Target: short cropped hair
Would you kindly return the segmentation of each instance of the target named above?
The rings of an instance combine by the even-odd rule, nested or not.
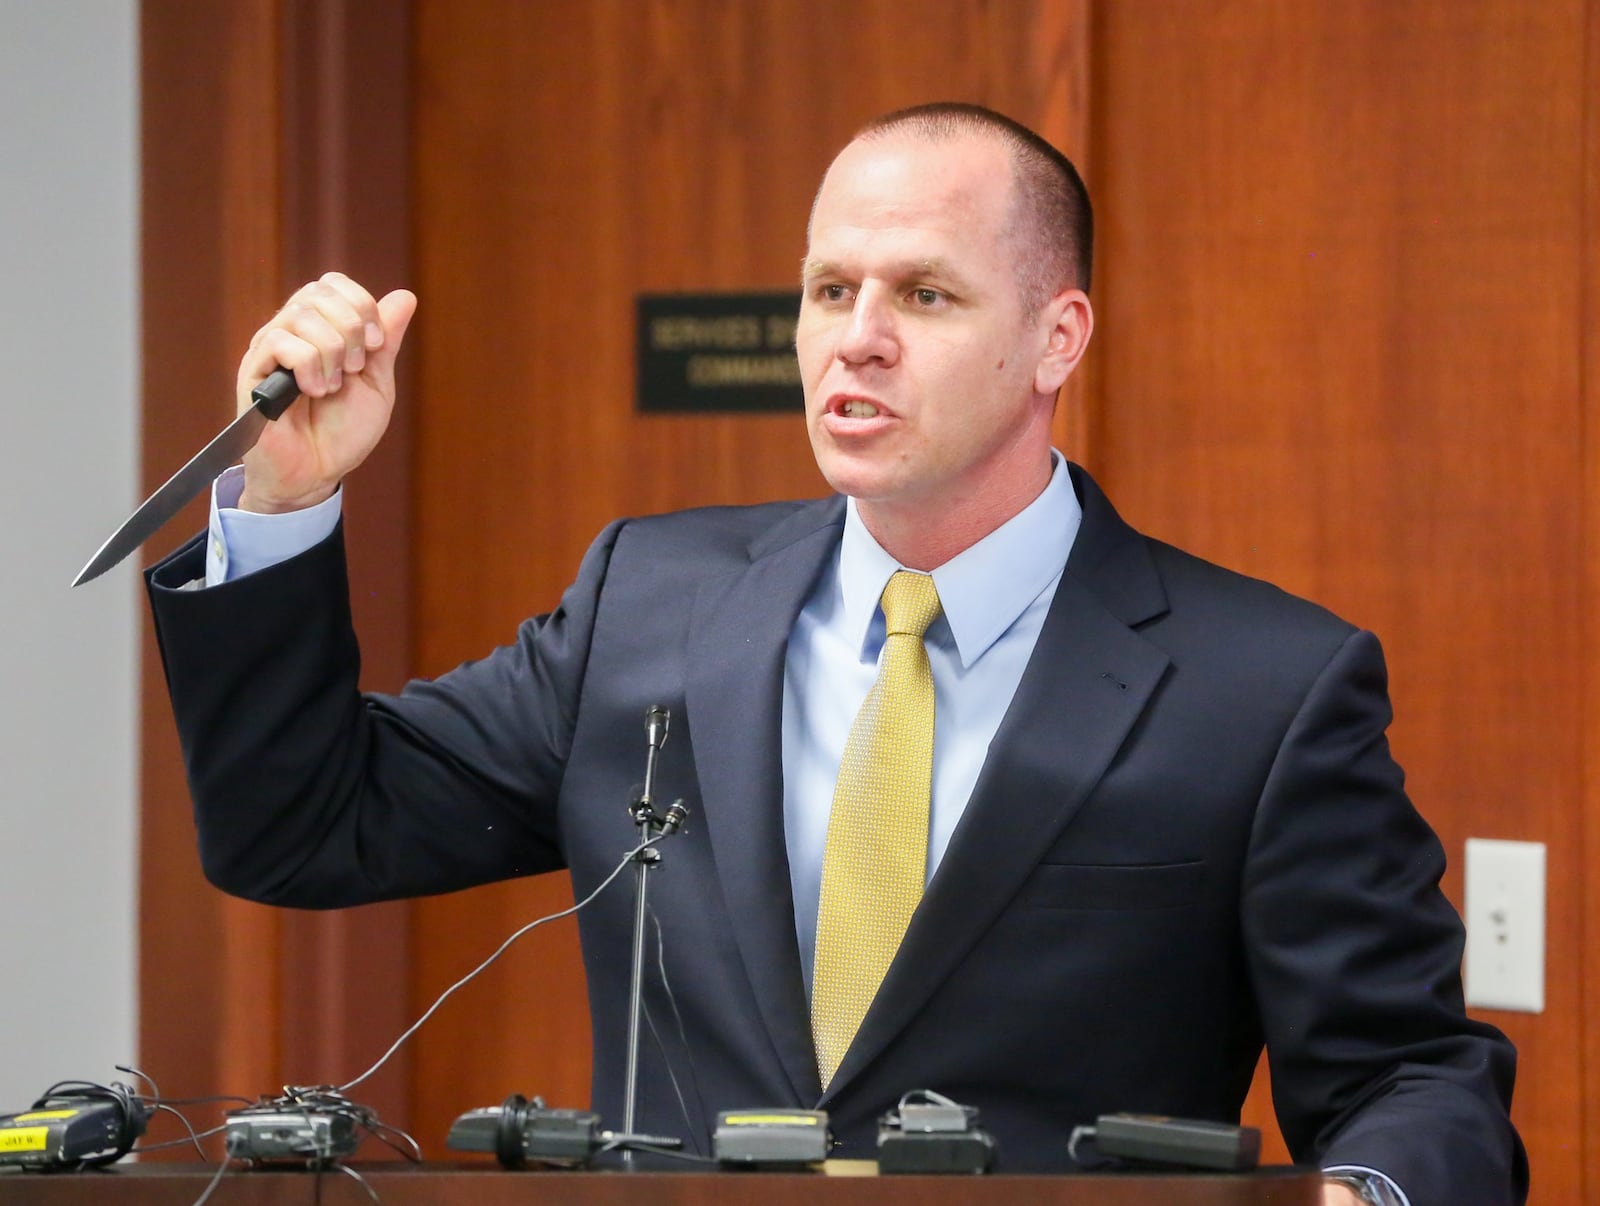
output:
[[[1069,159],[1038,134],[1010,118],[977,104],[939,102],[898,110],[871,120],[857,132],[856,139],[873,139],[893,134],[907,133],[937,141],[972,133],[998,138],[1011,154],[1022,296],[1026,310],[1033,314],[1064,288],[1089,289],[1093,254],[1093,215],[1089,195],[1080,175]]]

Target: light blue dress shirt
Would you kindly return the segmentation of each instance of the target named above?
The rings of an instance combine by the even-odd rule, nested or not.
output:
[[[993,739],[1030,658],[1081,522],[1081,511],[1062,456],[1055,455],[1052,478],[1037,499],[1011,520],[931,573],[944,610],[925,635],[935,685],[935,723],[927,871],[931,881],[965,809]],[[851,725],[875,679],[886,627],[878,600],[891,575],[902,567],[869,534],[852,500],[848,501],[843,537],[836,559],[825,569],[790,633],[785,668],[782,728],[785,830],[801,961],[809,994],[826,834],[836,780]]]
[[[340,519],[342,488],[319,505],[283,514],[267,515],[236,509],[244,484],[243,466],[234,466],[224,471],[213,484],[209,520],[205,586],[215,586],[278,563],[307,550],[331,534]]]

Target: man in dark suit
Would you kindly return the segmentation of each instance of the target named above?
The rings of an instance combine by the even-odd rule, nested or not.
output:
[[[1091,479],[1049,448],[1050,413],[1091,336],[1089,202],[1071,165],[1030,132],[984,110],[942,105],[893,115],[867,128],[834,160],[813,207],[797,343],[814,455],[839,497],[815,503],[710,510],[615,523],[598,538],[556,611],[526,622],[511,646],[393,698],[359,696],[334,491],[380,438],[393,402],[393,360],[417,302],[403,290],[378,300],[337,274],[305,288],[257,335],[239,370],[242,392],[282,363],[308,396],[268,430],[239,477],[219,483],[212,533],[152,572],[152,599],[199,818],[202,859],[214,883],[257,900],[325,908],[568,867],[580,898],[601,882],[631,838],[624,802],[641,760],[644,710],[665,704],[675,719],[659,770],[660,794],[685,798],[696,820],[652,879],[664,960],[645,993],[657,1019],[683,1014],[644,1057],[640,1128],[701,1134],[718,1108],[820,1104],[849,1156],[870,1155],[876,1118],[907,1090],[930,1087],[980,1107],[1010,1170],[1066,1167],[1068,1130],[1114,1109],[1235,1119],[1264,1040],[1272,1061],[1275,1104],[1294,1155],[1330,1170],[1326,1202],[1500,1203],[1525,1195],[1526,1161],[1507,1116],[1515,1055],[1500,1034],[1465,1017],[1459,984],[1460,922],[1438,889],[1443,851],[1410,805],[1383,736],[1390,713],[1377,641],[1313,606],[1149,540],[1125,526]],[[579,915],[595,1031],[594,1105],[610,1119],[621,1113],[630,901],[610,891]]]

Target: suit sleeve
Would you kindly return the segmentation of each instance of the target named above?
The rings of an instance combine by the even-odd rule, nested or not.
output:
[[[1459,917],[1438,887],[1445,863],[1443,847],[1406,798],[1402,773],[1390,755],[1385,733],[1390,717],[1384,661],[1375,637],[1358,631],[1348,638],[1319,675],[1283,739],[1254,822],[1242,896],[1242,923],[1267,1041],[1275,1106],[1290,1150],[1297,1160],[1378,1168],[1398,1182],[1413,1205],[1520,1202],[1526,1198],[1527,1159],[1508,1118],[1516,1052],[1498,1031],[1465,1015],[1459,969],[1464,936]]]
[[[205,590],[181,589],[202,571],[203,540],[187,546],[147,575],[155,625],[185,761],[205,874],[218,888],[263,903],[319,908],[446,891],[564,866],[555,816],[598,599],[620,523],[606,530],[586,554],[577,580],[553,612],[524,622],[513,643],[431,682],[413,682],[399,696],[363,695],[357,689],[360,660],[349,607],[341,528],[309,551],[261,572]]]

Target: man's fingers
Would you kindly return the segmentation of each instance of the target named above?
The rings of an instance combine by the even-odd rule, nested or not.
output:
[[[342,390],[346,374],[362,373],[370,367],[379,374],[372,383],[386,394],[392,394],[392,365],[417,304],[415,294],[399,289],[376,301],[366,289],[341,273],[329,273],[297,290],[268,324],[256,333],[239,370],[240,409],[249,405],[248,392],[279,365],[293,372],[300,392],[317,399]]]
[[[326,364],[323,352],[316,344],[281,326],[276,326],[266,330],[253,355],[254,362],[242,376],[241,391],[247,386],[251,388],[279,365],[293,372],[299,391],[309,397],[322,397],[338,388]]]
[[[373,320],[377,317],[377,301],[367,289],[341,272],[331,271],[322,275],[314,285],[324,287],[342,295],[351,306],[360,312],[364,321]]]
[[[317,304],[302,303],[290,319],[289,330],[315,348],[319,359],[322,377],[331,392],[340,389],[344,371],[359,372],[364,363],[366,354],[361,341],[361,323],[353,310],[337,299],[322,297]]]
[[[324,353],[324,372],[331,384],[345,371],[360,372],[365,360],[364,326],[376,315],[376,304],[361,287],[335,274],[329,274],[297,291],[280,313],[282,323],[315,344]],[[330,332],[336,341],[330,343]]]
[[[282,328],[291,331],[317,348],[321,358],[321,379],[331,390],[338,390],[344,372],[359,372],[364,367],[367,349],[366,328],[380,320],[377,303],[363,287],[341,273],[329,273],[297,290],[265,329]],[[280,361],[285,367],[300,368],[298,356],[293,364]]]
[[[330,272],[323,275],[315,285],[326,291],[328,317],[338,312],[341,330],[345,332],[349,349],[345,365],[347,371],[361,371],[366,351],[382,345],[381,318],[377,302],[368,290],[342,273]]]
[[[336,292],[330,291],[317,298],[313,308],[301,312],[309,321],[309,330],[316,336],[306,335],[325,352],[325,371],[331,375],[338,371],[359,372],[364,366],[366,351],[363,332],[366,321],[357,309]],[[334,343],[325,343],[330,333],[336,339]],[[294,329],[300,330],[298,322]]]

